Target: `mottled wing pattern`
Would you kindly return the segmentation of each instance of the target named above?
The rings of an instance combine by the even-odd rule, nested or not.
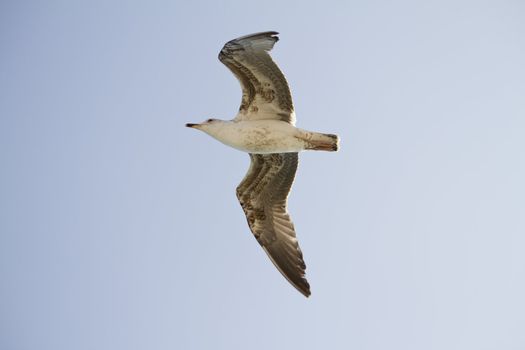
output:
[[[295,116],[291,94],[288,84],[283,74],[268,53],[278,40],[277,32],[262,32],[234,39],[225,44],[219,54],[219,60],[230,69],[240,82],[242,89],[242,100],[237,118],[242,120],[275,119],[295,124]]]
[[[293,224],[287,212],[287,198],[293,183],[298,163],[298,153],[277,153],[275,154],[250,154],[251,164],[246,176],[237,188],[237,196],[244,211],[250,228],[255,237],[278,269],[294,287],[306,296],[310,296],[310,287],[305,277],[305,271],[306,267],[303,258],[296,236]]]

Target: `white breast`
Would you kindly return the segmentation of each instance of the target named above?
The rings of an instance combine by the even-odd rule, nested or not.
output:
[[[298,152],[305,149],[304,141],[298,137],[302,131],[285,122],[274,120],[258,120],[256,121],[238,121],[226,122],[215,130],[208,132],[214,138],[227,145],[242,151],[250,153],[259,153],[261,154],[268,153]]]

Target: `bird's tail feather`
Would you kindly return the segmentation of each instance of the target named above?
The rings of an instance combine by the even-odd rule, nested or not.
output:
[[[334,151],[338,151],[339,147],[339,137],[333,134],[313,133],[313,132],[308,134],[308,137],[305,139],[306,143],[306,149],[309,150]]]

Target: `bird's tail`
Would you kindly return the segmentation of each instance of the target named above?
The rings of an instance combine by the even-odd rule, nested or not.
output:
[[[308,132],[304,140],[306,144],[306,149],[309,150],[332,151],[338,151],[339,147],[339,136],[332,134],[327,134],[311,132]]]

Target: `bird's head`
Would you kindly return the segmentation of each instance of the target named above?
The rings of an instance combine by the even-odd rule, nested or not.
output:
[[[193,124],[195,123],[187,123],[186,126],[187,127],[198,129],[204,131],[213,127],[213,125],[216,125],[221,122],[221,120],[212,118],[211,118],[201,123]]]
[[[186,126],[192,128],[197,129],[206,133],[210,135],[211,136],[216,137],[220,134],[223,129],[223,126],[229,122],[223,120],[211,118],[201,123],[195,124],[191,123],[187,123]]]

